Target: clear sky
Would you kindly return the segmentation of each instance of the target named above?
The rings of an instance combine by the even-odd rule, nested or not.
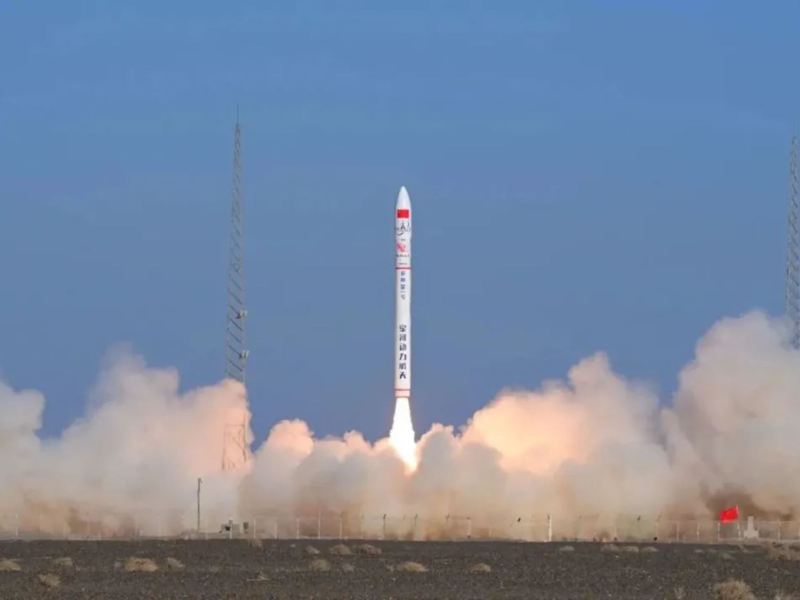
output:
[[[400,184],[408,186],[414,206],[414,412],[419,431],[434,421],[460,424],[504,386],[536,386],[543,379],[561,377],[576,360],[601,349],[609,353],[616,370],[654,383],[668,401],[678,368],[690,358],[696,338],[719,317],[757,308],[781,312],[788,142],[800,112],[800,4],[794,1],[576,2],[486,1],[372,2],[50,1],[0,3],[0,375],[14,386],[40,388],[48,397],[44,431],[53,435],[84,411],[85,399],[108,348],[126,341],[152,364],[179,368],[184,388],[216,381],[223,372],[225,281],[233,123],[238,102],[243,123],[251,358],[248,378],[257,437],[279,418],[302,417],[321,435],[357,428],[374,438],[387,432],[392,409],[393,207]]]

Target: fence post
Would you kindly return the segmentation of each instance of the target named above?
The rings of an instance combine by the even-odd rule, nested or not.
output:
[[[196,504],[196,522],[198,538],[200,533],[201,525],[201,498],[202,478],[197,478]]]
[[[278,518],[277,516],[274,518],[273,525],[274,539],[278,540]]]
[[[383,519],[382,517],[383,522],[382,527],[382,539],[385,540],[386,538],[386,519],[387,515],[383,513]]]
[[[418,514],[415,514],[414,517],[413,531],[412,536],[413,534],[413,539],[416,540],[417,538],[417,528]]]
[[[300,539],[300,518],[298,517],[296,517],[296,536],[294,536],[298,539]]]
[[[552,542],[552,536],[553,532],[552,523],[552,517],[549,513],[547,516],[548,531],[547,529],[547,540],[548,542]]]
[[[721,522],[717,520],[716,525],[716,541],[718,542],[720,541],[721,527]]]
[[[317,539],[321,539],[321,511],[318,510],[317,527]]]
[[[472,525],[471,516],[468,516],[467,519],[468,524],[467,533],[467,539],[471,539],[472,531]]]
[[[339,540],[344,539],[343,534],[343,517],[340,513],[339,518]]]
[[[20,522],[19,515],[17,512],[15,515],[15,538],[19,540],[20,534]]]
[[[257,539],[257,518],[255,515],[253,518],[253,539]]]

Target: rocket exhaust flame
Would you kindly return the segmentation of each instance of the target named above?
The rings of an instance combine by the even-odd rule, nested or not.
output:
[[[415,470],[417,465],[415,434],[413,427],[410,409],[409,399],[401,397],[396,399],[395,411],[389,437],[390,443],[397,454],[406,466],[407,471],[411,472]]]

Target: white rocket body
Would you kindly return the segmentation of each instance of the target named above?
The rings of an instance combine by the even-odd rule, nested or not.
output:
[[[409,196],[405,187],[401,187],[397,200],[395,214],[395,244],[396,258],[395,262],[396,278],[396,311],[395,334],[395,398],[410,398],[411,390],[411,256],[412,224],[411,205]]]

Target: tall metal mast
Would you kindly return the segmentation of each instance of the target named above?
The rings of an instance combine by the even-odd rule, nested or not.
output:
[[[237,106],[237,115],[234,133],[234,144],[232,198],[230,218],[229,255],[227,283],[227,304],[225,358],[225,374],[227,378],[233,379],[245,384],[246,380],[246,363],[249,353],[247,348],[246,325],[247,312],[246,308],[243,235],[243,196],[241,184],[242,165],[241,152],[241,130]],[[222,465],[223,470],[233,470],[247,462],[246,422],[225,425]]]
[[[787,246],[785,292],[786,313],[790,323],[791,331],[791,344],[796,349],[800,349],[800,206],[798,178],[798,144],[797,137],[793,136],[791,143],[789,178],[789,188]]]
[[[246,346],[246,328],[245,285],[243,239],[243,196],[241,186],[241,129],[237,113],[237,119],[234,132],[234,149],[232,195],[230,219],[229,256],[227,285],[226,353],[226,365],[225,372],[227,377],[245,383],[245,370],[248,353]]]

